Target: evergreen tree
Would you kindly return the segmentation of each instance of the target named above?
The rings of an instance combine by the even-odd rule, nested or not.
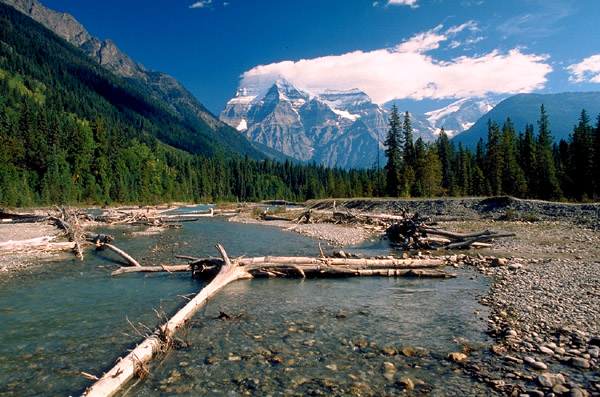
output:
[[[501,151],[503,154],[502,185],[504,193],[518,197],[524,197],[527,191],[527,185],[525,176],[517,160],[517,146],[515,136],[515,130],[514,125],[509,117],[502,127],[501,138]]]
[[[555,166],[552,151],[552,144],[553,138],[549,126],[548,116],[543,104],[540,108],[540,119],[538,123],[539,130],[536,145],[536,177],[538,189],[536,196],[541,199],[552,200],[560,199],[562,195],[558,181],[556,177]]]
[[[442,164],[438,156],[436,145],[423,145],[424,151],[418,151],[416,159],[416,177],[418,188],[418,195],[422,197],[436,197],[443,193],[442,182],[443,177]]]
[[[527,185],[527,197],[536,197],[539,187],[539,182],[537,179],[537,169],[536,144],[533,125],[527,124],[525,129],[525,133],[520,146],[519,163],[524,173]]]
[[[484,171],[491,186],[491,193],[494,195],[499,195],[503,194],[502,181],[502,171],[504,168],[504,158],[501,145],[501,133],[498,124],[488,119],[488,131],[486,147],[486,159]]]
[[[587,199],[593,197],[594,190],[593,188],[594,172],[593,168],[594,164],[593,159],[594,155],[593,150],[594,146],[593,131],[590,125],[590,119],[584,108],[581,113],[578,125],[575,126],[571,139],[570,149],[571,159],[571,179],[574,183],[572,193],[577,200]]]
[[[437,153],[442,169],[442,177],[441,186],[444,192],[452,196],[456,195],[457,191],[455,183],[454,158],[454,145],[449,139],[443,127],[442,127],[436,141]]]
[[[385,167],[386,173],[386,190],[388,195],[392,197],[399,197],[401,186],[400,174],[402,158],[402,153],[401,149],[402,145],[401,126],[397,107],[393,105],[389,123],[389,129],[384,143],[386,147],[385,153],[387,158],[387,163]]]

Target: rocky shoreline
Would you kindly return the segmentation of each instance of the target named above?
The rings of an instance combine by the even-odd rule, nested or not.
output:
[[[600,394],[600,205],[556,203],[500,197],[487,199],[381,200],[336,200],[337,211],[353,211],[394,213],[402,208],[437,219],[441,229],[468,232],[492,228],[499,232],[517,232],[517,237],[495,242],[492,248],[447,255],[449,266],[469,268],[492,277],[493,282],[488,294],[480,303],[489,306],[488,332],[494,339],[494,344],[483,350],[469,351],[456,362],[467,373],[490,387],[490,394],[518,396],[595,396]],[[331,211],[334,200],[321,200],[307,204],[314,211]],[[325,229],[336,226],[337,243],[345,239],[339,236],[353,233],[338,225],[326,225]],[[327,233],[320,234],[316,226],[313,237],[327,239]]]

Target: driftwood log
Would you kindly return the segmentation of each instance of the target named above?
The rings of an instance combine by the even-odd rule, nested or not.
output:
[[[467,249],[473,246],[488,246],[491,241],[498,238],[511,237],[517,235],[514,233],[500,233],[488,230],[464,234],[446,231],[427,226],[424,220],[415,215],[411,218],[395,223],[386,230],[386,234],[392,243],[402,248],[433,249],[439,248],[452,249]],[[442,238],[433,238],[430,236],[438,236]]]
[[[80,260],[83,260],[83,244],[85,240],[85,235],[82,228],[79,223],[78,215],[75,211],[64,208],[55,207],[59,214],[58,216],[49,216],[48,218],[55,221],[57,225],[65,231],[70,241],[74,243],[74,247],[73,249]]]
[[[205,259],[193,260],[181,270],[195,269],[200,273],[208,272],[217,275],[201,291],[169,320],[148,337],[84,392],[86,396],[110,396],[117,392],[123,385],[139,373],[157,352],[164,352],[171,348],[174,332],[183,326],[188,319],[211,297],[228,284],[236,280],[264,276],[292,275],[301,276],[330,274],[348,276],[372,276],[376,275],[389,276],[420,276],[438,274],[438,277],[449,277],[453,276],[439,270],[444,263],[441,259],[402,259],[390,258],[380,259],[344,258],[275,257],[271,256],[230,260],[225,250],[221,245],[216,245],[222,259]],[[156,268],[131,267],[127,271],[167,271],[166,267]]]

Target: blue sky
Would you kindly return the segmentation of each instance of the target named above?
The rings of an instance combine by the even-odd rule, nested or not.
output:
[[[91,34],[103,39],[111,38],[120,49],[148,68],[172,75],[184,84],[209,110],[218,115],[243,79],[246,84],[265,84],[281,75],[307,92],[318,92],[326,88],[341,89],[360,88],[377,103],[396,102],[409,111],[423,111],[438,104],[466,97],[492,96],[499,99],[520,92],[555,93],[559,92],[600,90],[600,5],[597,0],[249,0],[77,0],[40,0],[46,7],[71,14],[83,24]]]

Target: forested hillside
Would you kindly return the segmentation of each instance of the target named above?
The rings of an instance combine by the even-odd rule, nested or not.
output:
[[[329,194],[363,194],[359,191],[349,191],[350,174],[315,166],[303,166],[242,157],[211,136],[204,136],[170,111],[141,93],[122,79],[108,72],[82,52],[29,18],[5,5],[0,4],[0,206],[21,206],[60,203],[151,203],[172,201],[255,200],[270,198],[297,200]],[[365,183],[369,191],[369,178],[366,171],[356,172]],[[342,189],[326,188],[327,178]],[[172,143],[185,150],[175,149],[166,144]]]

